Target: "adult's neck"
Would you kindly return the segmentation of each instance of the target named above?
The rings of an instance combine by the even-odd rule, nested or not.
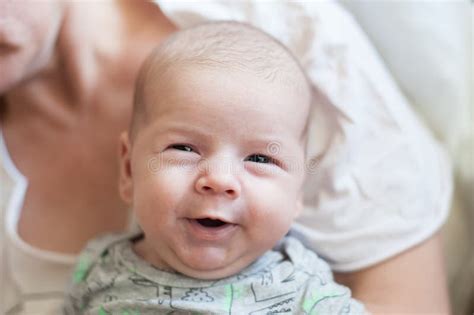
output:
[[[134,81],[140,65],[155,45],[175,29],[154,3],[139,0],[125,0],[113,2],[68,2],[53,55],[47,66],[6,95],[6,113],[1,123],[8,149],[17,167],[28,178],[29,184],[18,226],[20,237],[33,246],[48,250],[70,253],[78,252],[90,238],[107,231],[117,231],[124,228],[127,220],[126,206],[121,202],[115,187],[118,174],[114,161],[117,153],[116,142],[121,131],[126,128],[131,110]]]

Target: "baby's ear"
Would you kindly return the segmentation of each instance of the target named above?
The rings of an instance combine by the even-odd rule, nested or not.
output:
[[[131,152],[131,146],[128,134],[125,130],[120,136],[120,163],[119,192],[121,197],[126,203],[131,204],[133,195],[133,186],[131,164],[131,158],[130,160]]]

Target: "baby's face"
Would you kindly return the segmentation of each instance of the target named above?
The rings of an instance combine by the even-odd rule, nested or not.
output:
[[[305,89],[298,90],[280,84],[266,82],[252,74],[204,69],[187,69],[169,74],[160,82],[149,82],[145,94],[148,121],[139,130],[131,148],[126,144],[129,154],[125,154],[125,164],[130,157],[129,196],[139,223],[145,234],[144,240],[136,246],[136,252],[159,268],[171,269],[193,277],[205,279],[221,278],[237,273],[269,249],[286,234],[293,220],[301,208],[301,188],[304,177],[304,147],[301,135],[308,111],[309,96]]]

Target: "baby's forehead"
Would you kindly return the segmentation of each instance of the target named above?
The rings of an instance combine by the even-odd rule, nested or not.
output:
[[[179,99],[186,105],[193,106],[197,100],[200,100],[199,106],[205,107],[212,105],[216,107],[231,107],[234,113],[240,113],[239,108],[251,112],[273,112],[282,111],[288,114],[299,112],[310,106],[311,98],[311,92],[303,80],[297,82],[293,80],[279,79],[269,80],[260,74],[248,69],[238,69],[224,65],[208,67],[197,64],[190,65],[176,65],[155,80],[147,80],[148,90],[148,104],[154,103],[153,98],[161,103],[175,101]],[[225,99],[220,104],[212,101],[206,102],[207,99],[212,100],[214,95],[219,95],[225,93]],[[286,119],[292,119],[293,115],[288,115]]]
[[[247,134],[250,138],[253,132],[261,134],[274,135],[279,137],[288,133],[299,135],[304,128],[309,113],[310,99],[307,91],[299,89],[296,84],[290,84],[276,80],[269,81],[252,71],[237,69],[231,69],[227,67],[211,68],[195,65],[188,67],[176,67],[154,83],[150,79],[149,84],[157,84],[156,88],[151,88],[146,102],[149,114],[149,120],[166,119],[180,119],[199,122],[206,122],[211,128],[213,124],[223,125],[228,129],[251,130]]]

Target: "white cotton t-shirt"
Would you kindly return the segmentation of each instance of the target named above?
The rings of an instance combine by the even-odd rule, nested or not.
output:
[[[167,16],[181,29],[210,20],[235,20],[250,23],[268,32],[288,46],[301,62],[314,86],[317,95],[309,137],[307,175],[305,189],[305,209],[294,226],[293,232],[330,264],[335,271],[349,271],[370,266],[421,242],[432,235],[443,223],[448,213],[452,184],[449,162],[443,150],[417,119],[406,100],[400,93],[379,57],[353,19],[335,2],[300,2],[216,1],[196,2],[156,1]],[[0,231],[2,238],[0,263],[1,277],[0,311],[22,306],[21,314],[57,314],[61,304],[61,293],[68,282],[75,257],[39,250],[28,245],[18,237],[17,226],[27,182],[10,159],[4,143],[0,141],[1,223]]]

